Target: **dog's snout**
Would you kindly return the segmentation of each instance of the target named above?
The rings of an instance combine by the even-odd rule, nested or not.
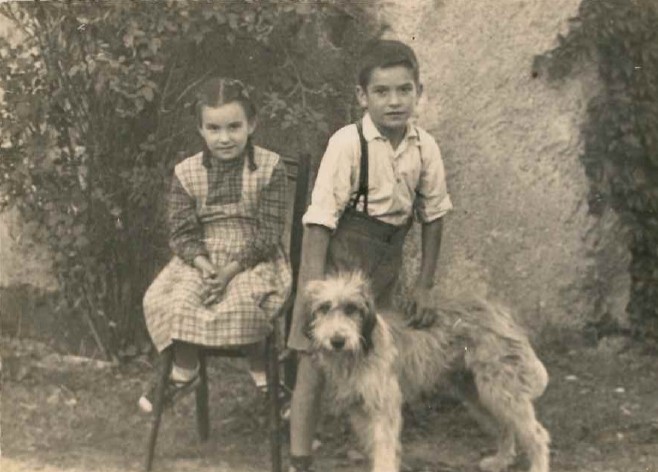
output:
[[[346,339],[342,336],[337,336],[339,335],[335,336],[332,336],[330,340],[331,344],[334,349],[338,350],[342,349],[345,345]]]

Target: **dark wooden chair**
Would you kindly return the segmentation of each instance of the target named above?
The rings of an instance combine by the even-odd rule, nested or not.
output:
[[[271,464],[271,472],[282,472],[280,425],[281,419],[279,399],[279,373],[280,363],[284,364],[286,384],[292,388],[295,372],[294,360],[288,351],[279,352],[279,330],[275,328],[266,339],[266,352],[267,362],[266,371],[268,387],[268,410]],[[281,308],[276,319],[278,323],[282,318],[285,323],[285,337],[289,334],[292,311],[301,256],[302,226],[301,219],[306,207],[309,179],[309,156],[303,154],[298,161],[284,159],[288,167],[297,170],[289,174],[289,178],[295,181],[295,190],[289,249],[293,276],[293,286],[290,295]],[[196,408],[197,430],[200,438],[203,442],[208,439],[210,430],[208,395],[207,357],[242,357],[243,354],[238,346],[229,348],[208,348],[200,350],[200,384],[196,391]],[[164,408],[164,394],[166,382],[173,364],[173,349],[166,349],[162,355],[162,366],[155,397],[152,425],[148,441],[145,468],[146,472],[151,472],[157,438]]]

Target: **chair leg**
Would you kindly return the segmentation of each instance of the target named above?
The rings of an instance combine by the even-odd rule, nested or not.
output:
[[[296,377],[297,363],[296,359],[297,355],[293,352],[288,358],[283,361],[284,376],[284,380],[285,384],[290,390],[294,390]]]
[[[200,383],[196,391],[196,407],[197,427],[198,435],[202,441],[206,441],[209,436],[209,410],[208,385],[206,359],[205,355],[202,350],[199,353],[199,369]]]
[[[280,426],[281,419],[280,414],[279,389],[279,367],[276,343],[276,336],[274,332],[266,338],[266,354],[267,364],[266,371],[268,386],[269,419],[271,460],[271,468],[272,472],[281,472],[282,468],[281,453]]]
[[[173,360],[173,348],[167,348],[162,355],[162,368],[158,382],[157,388],[155,393],[153,417],[151,430],[147,446],[147,456],[145,466],[146,472],[150,472],[152,465],[159,428],[164,407],[164,396],[166,383],[171,371]]]

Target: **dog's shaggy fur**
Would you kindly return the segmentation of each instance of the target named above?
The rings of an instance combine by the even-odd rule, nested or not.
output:
[[[516,441],[526,453],[530,462],[530,472],[549,472],[549,434],[536,419],[532,401],[543,393],[548,381],[547,372],[530,345],[527,337],[506,311],[500,307],[478,299],[438,305],[438,321],[431,328],[418,330],[405,327],[400,317],[394,314],[376,313],[368,282],[358,273],[351,273],[309,283],[306,288],[310,317],[307,334],[313,342],[312,355],[324,373],[333,398],[330,403],[348,413],[353,427],[370,458],[373,472],[397,472],[400,467],[400,435],[402,423],[401,404],[425,391],[431,391],[441,383],[453,389],[482,424],[494,419],[498,440],[497,454],[480,461],[480,469],[491,472],[505,470],[514,461]]]

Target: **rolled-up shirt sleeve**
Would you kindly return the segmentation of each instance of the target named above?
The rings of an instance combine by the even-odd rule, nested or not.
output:
[[[261,262],[272,259],[276,256],[284,231],[286,218],[287,190],[287,179],[285,165],[280,159],[272,171],[270,180],[263,190],[259,198],[258,205],[257,221],[258,227],[255,236],[246,249],[237,260],[243,268],[250,268]]]
[[[200,255],[208,256],[207,249],[203,241],[203,232],[196,211],[196,203],[192,196],[190,196],[176,175],[173,175],[172,182],[169,193],[168,204],[169,244],[172,251],[185,262],[192,265],[195,258]]]
[[[436,142],[432,138],[422,141],[422,147],[421,156],[422,166],[415,204],[416,217],[423,223],[429,223],[443,216],[450,211],[453,207],[447,188],[446,183],[445,172],[440,150]]]
[[[311,202],[302,220],[304,225],[316,224],[335,230],[339,219],[349,201],[354,183],[353,163],[358,152],[358,135],[356,135],[356,127],[349,127],[339,131],[330,139],[320,165],[311,196]]]

